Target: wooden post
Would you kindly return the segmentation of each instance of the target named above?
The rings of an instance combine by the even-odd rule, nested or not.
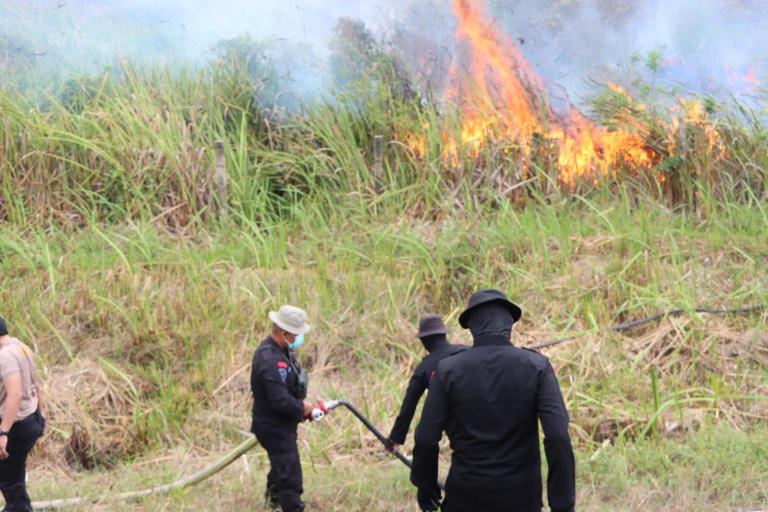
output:
[[[217,205],[220,210],[224,210],[228,204],[228,176],[226,166],[226,157],[224,151],[223,141],[217,140],[215,143],[215,171],[213,181]]]
[[[373,171],[376,191],[377,193],[381,191],[383,184],[383,135],[374,135],[374,160]]]

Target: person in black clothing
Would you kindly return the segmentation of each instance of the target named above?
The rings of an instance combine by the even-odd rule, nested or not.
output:
[[[310,330],[305,312],[298,308],[286,305],[281,307],[278,312],[270,312],[269,317],[273,323],[272,333],[260,344],[254,355],[251,374],[251,387],[254,399],[252,411],[252,431],[261,445],[267,452],[271,467],[268,475],[265,496],[270,506],[281,509],[285,512],[299,512],[305,510],[301,497],[303,492],[301,464],[297,444],[297,424],[308,419],[314,406],[305,399],[307,395],[307,373],[299,365],[292,353],[302,343],[304,335]]]
[[[438,315],[426,315],[420,318],[418,336],[428,353],[417,366],[409,382],[405,397],[402,403],[399,414],[393,426],[388,438],[389,443],[387,447],[391,452],[403,445],[418,403],[425,390],[429,388],[431,375],[436,370],[438,362],[446,357],[465,350],[466,346],[449,344],[447,340],[447,331],[442,318]]]
[[[540,512],[542,507],[542,480],[537,420],[541,422],[544,434],[544,446],[549,468],[547,483],[549,503],[552,512],[572,512],[575,506],[575,463],[568,430],[569,418],[555,373],[547,358],[534,351],[515,347],[510,342],[512,326],[521,316],[520,308],[499,291],[487,289],[473,294],[466,309],[458,318],[461,326],[470,330],[474,340],[474,347],[441,361],[433,378],[420,423],[416,429],[411,482],[419,488],[421,510],[435,510],[440,495],[437,483],[439,443],[443,431],[447,432],[453,450],[451,467],[445,486],[446,497],[441,510],[448,512]]]

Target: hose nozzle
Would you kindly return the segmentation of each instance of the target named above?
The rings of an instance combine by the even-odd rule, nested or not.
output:
[[[331,410],[339,406],[341,402],[337,400],[329,401],[321,401],[323,400],[317,402],[316,407],[312,411],[310,415],[311,421],[319,421],[323,419],[327,414]]]

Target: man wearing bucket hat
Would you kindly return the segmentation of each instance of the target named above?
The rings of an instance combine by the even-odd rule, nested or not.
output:
[[[542,484],[538,429],[540,420],[544,434],[544,446],[549,469],[547,484],[549,504],[552,512],[573,512],[575,505],[575,463],[568,430],[568,415],[554,371],[547,358],[534,351],[514,347],[510,342],[512,326],[521,318],[521,309],[498,290],[486,289],[472,295],[466,309],[459,317],[460,326],[470,329],[475,343],[472,348],[441,361],[433,378],[420,423],[416,429],[411,480],[422,493],[434,492],[437,486],[439,442],[443,431],[447,432],[453,450],[451,467],[445,487],[446,497],[441,510],[449,512],[477,511],[496,512],[513,510],[523,512],[540,512],[542,507]]]
[[[388,449],[393,450],[404,443],[413,417],[418,404],[424,391],[428,389],[432,374],[437,368],[438,362],[444,358],[465,350],[466,346],[449,344],[447,340],[447,331],[444,323],[440,315],[430,314],[422,317],[419,322],[418,337],[428,353],[417,366],[408,384],[405,397],[388,439],[389,443]]]
[[[254,399],[252,411],[252,431],[267,452],[270,463],[265,495],[270,506],[288,512],[304,511],[304,506],[300,496],[303,492],[301,464],[297,444],[297,424],[310,417],[314,405],[306,400],[307,392],[307,373],[301,368],[293,354],[302,342],[305,334],[310,331],[305,310],[285,304],[277,312],[271,311],[268,318],[272,321],[271,334],[261,343],[254,355],[251,373],[251,387]]]

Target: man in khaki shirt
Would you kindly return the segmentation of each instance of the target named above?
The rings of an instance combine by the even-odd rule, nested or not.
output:
[[[39,383],[34,365],[34,359],[32,351],[18,339],[9,336],[6,321],[0,318],[0,489],[6,501],[3,511],[14,512],[26,512],[32,510],[31,500],[26,490],[26,463],[27,455],[43,432],[45,424],[41,411],[41,402],[39,392]]]

